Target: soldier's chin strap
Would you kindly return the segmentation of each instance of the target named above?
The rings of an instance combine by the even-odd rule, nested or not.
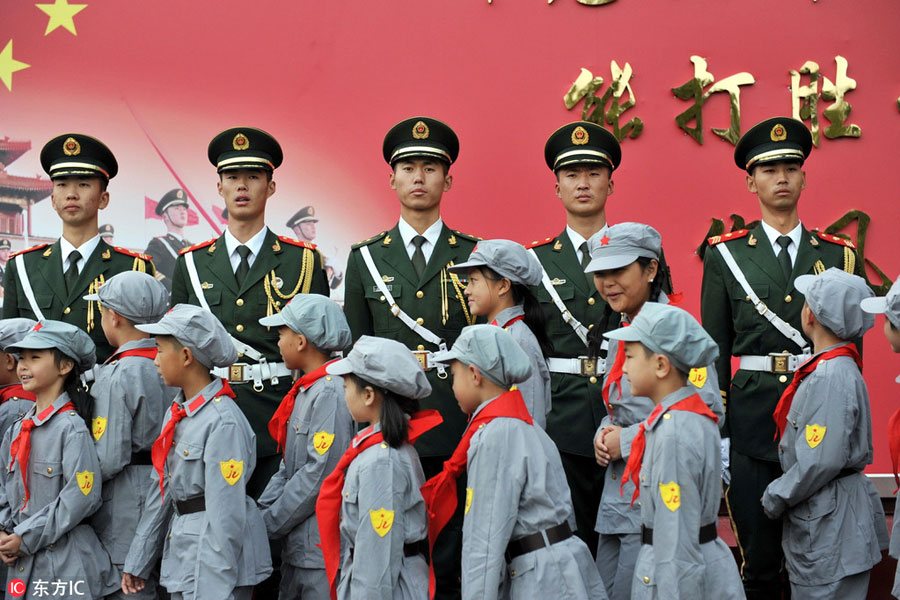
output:
[[[37,304],[24,262],[24,258],[23,254],[17,254],[14,259],[17,269],[17,276],[30,307],[37,320],[43,320],[44,316]]]
[[[410,329],[426,341],[437,346],[441,352],[447,352],[447,346],[445,341],[410,317],[395,301],[389,289],[386,285],[373,260],[367,246],[361,246],[360,251],[369,272],[376,285],[388,304],[393,315],[398,318]],[[433,361],[433,352],[427,352],[425,356],[426,360],[422,368],[437,368],[438,376],[443,379],[447,377],[446,367],[442,364]]]

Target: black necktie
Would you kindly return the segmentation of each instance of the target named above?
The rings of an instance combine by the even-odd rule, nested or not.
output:
[[[778,256],[778,260],[784,275],[786,281],[790,283],[790,277],[792,269],[792,265],[790,256],[788,252],[788,247],[792,241],[790,237],[785,235],[777,237],[776,243],[781,247],[781,251]]]
[[[425,237],[421,235],[417,235],[412,240],[412,242],[415,246],[415,250],[412,256],[412,263],[418,277],[421,277],[425,269],[426,263],[424,253],[421,246],[427,241]]]
[[[240,262],[235,272],[235,277],[238,284],[240,287],[242,285],[250,269],[248,257],[252,251],[245,245],[239,245],[236,249],[241,258]]]
[[[581,263],[582,272],[586,269],[591,260],[588,243],[586,240],[578,247],[582,254]],[[585,273],[586,278],[590,292],[592,294],[595,288],[593,273]]]
[[[74,288],[75,283],[78,278],[79,274],[77,263],[81,258],[81,253],[74,249],[69,255],[68,259],[69,261],[69,265],[64,274],[64,278],[66,283],[67,292],[71,292]]]

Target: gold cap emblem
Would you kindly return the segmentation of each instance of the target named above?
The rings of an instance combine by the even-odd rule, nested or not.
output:
[[[184,194],[182,190],[178,190],[176,193],[176,198],[179,199],[183,199],[184,195]]]
[[[244,150],[248,149],[250,145],[247,136],[242,133],[237,133],[233,139],[233,148],[236,150]]]
[[[422,120],[416,122],[412,130],[412,134],[415,139],[426,139],[429,137],[430,131],[428,127]]]
[[[65,141],[63,145],[63,150],[65,155],[70,156],[75,156],[81,153],[81,148],[79,142],[72,137],[68,137]]]
[[[784,141],[787,137],[787,133],[785,127],[779,123],[774,126],[771,131],[770,137],[773,142]]]
[[[308,209],[308,215],[311,216],[315,216],[315,211],[314,207],[310,206]]]
[[[581,126],[577,126],[573,131],[571,136],[571,140],[573,144],[578,145],[583,145],[587,144],[589,140],[589,136],[587,130]]]

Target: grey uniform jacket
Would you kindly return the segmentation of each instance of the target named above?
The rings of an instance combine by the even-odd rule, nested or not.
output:
[[[12,426],[15,421],[22,419],[32,406],[34,406],[34,401],[27,399],[13,396],[0,405],[0,437]]]
[[[135,355],[109,361],[96,369],[94,383],[91,388],[94,404],[91,431],[100,463],[100,471],[103,482],[102,507],[92,516],[91,523],[115,565],[123,565],[143,510],[143,504],[151,485],[150,479],[153,468],[149,463],[149,451],[160,432],[166,412],[178,390],[166,387],[157,371],[152,359]],[[126,343],[116,350],[116,354],[134,349],[156,348],[154,339],[143,339]],[[131,464],[134,453],[143,453],[143,464]]]
[[[175,426],[173,444],[166,459],[165,497],[161,499],[158,474],[154,469],[143,515],[123,568],[125,572],[144,578],[150,573],[159,554],[162,536],[167,534],[162,552],[160,583],[170,592],[187,592],[197,599],[220,600],[230,598],[235,587],[253,585],[265,579],[272,571],[270,553],[263,521],[255,502],[246,495],[246,484],[255,468],[256,450],[254,435],[245,417],[231,397],[219,395],[224,385],[217,378],[186,403],[181,392],[175,402],[186,407],[187,415]],[[206,497],[206,510],[182,515],[177,514],[174,503],[200,496]]]
[[[21,550],[24,554],[9,570],[9,576],[28,582],[28,599],[35,590],[30,583],[39,580],[85,581],[83,590],[89,597],[99,598],[118,589],[119,581],[108,556],[91,527],[82,522],[100,507],[102,488],[99,463],[84,420],[73,410],[59,411],[69,400],[68,395],[64,393],[37,417],[34,403],[25,418],[34,418],[35,426],[31,432],[31,445],[27,474],[29,498],[23,511],[25,491],[18,461],[11,464],[10,446],[20,432],[22,421],[18,421],[4,434],[0,452],[4,464],[0,471],[0,522],[4,531],[17,533],[22,539]]]
[[[646,432],[646,442],[641,471],[640,495],[636,504],[640,503],[642,525],[653,529],[653,544],[642,544],[635,567],[632,594],[632,600],[660,598],[676,600],[719,600],[745,597],[742,585],[732,553],[720,538],[700,545],[698,537],[701,526],[717,523],[721,494],[720,436],[717,424],[707,417],[683,410],[668,410],[672,405],[696,393],[697,389],[689,384],[662,399],[663,411]]]
[[[522,394],[523,398],[535,424],[545,430],[547,415],[551,409],[551,391],[550,374],[547,363],[536,337],[526,323],[520,319],[506,326],[511,320],[524,315],[524,310],[521,304],[501,311],[495,318],[496,323],[507,330],[522,348],[529,357],[532,367],[532,375],[526,380],[516,384],[517,388]]]
[[[429,572],[423,556],[404,557],[404,545],[427,539],[426,509],[420,490],[425,481],[418,455],[412,445],[405,444],[397,450],[382,442],[366,449],[353,460],[347,469],[343,490],[340,522],[342,563],[337,591],[338,599],[426,600],[428,595]],[[376,424],[369,435],[380,431],[380,424]],[[365,440],[366,436],[354,441],[358,444]]]
[[[499,417],[490,421],[472,435],[467,456],[467,484],[465,513],[463,526],[462,597],[468,599],[494,599],[503,597],[499,590],[508,573],[510,598],[607,599],[607,594],[589,550],[582,540],[574,536],[550,546],[518,556],[507,564],[504,553],[510,541],[566,523],[574,530],[574,516],[569,489],[556,445],[543,430],[518,419]],[[484,402],[475,414],[489,404]]]
[[[641,422],[649,416],[654,407],[652,400],[646,397],[637,397],[632,395],[627,375],[623,375],[619,385],[611,383],[609,389],[609,400],[612,416],[607,412],[597,433],[610,424],[623,427],[620,433],[621,459],[611,461],[605,472],[605,479],[595,529],[600,534],[636,534],[640,532],[641,518],[637,504],[630,506],[635,487],[629,480],[620,494],[620,487],[633,440],[638,431]],[[719,388],[715,365],[711,364],[703,370],[697,370],[691,374],[695,383],[690,385],[718,418],[720,427],[724,424],[724,408]],[[617,355],[620,341],[610,340],[604,386],[609,376],[609,371]]]
[[[356,428],[344,401],[343,378],[336,376],[325,376],[298,392],[288,425],[283,459],[259,500],[268,535],[272,539],[285,538],[282,544],[282,561],[297,567],[324,569],[315,506],[319,490],[326,476],[332,472],[352,439]]]
[[[783,544],[790,581],[803,585],[823,585],[870,569],[881,560],[878,538],[886,533],[886,522],[872,510],[870,483],[861,471],[873,460],[872,430],[869,400],[865,383],[855,361],[849,357],[838,357],[821,363],[801,383],[793,400],[786,429],[778,447],[784,475],[769,484],[763,496],[763,509],[772,518],[784,517]],[[817,361],[818,353],[809,360]]]

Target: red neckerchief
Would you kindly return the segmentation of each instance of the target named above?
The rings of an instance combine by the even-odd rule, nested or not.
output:
[[[271,436],[278,444],[278,450],[284,452],[287,435],[287,426],[295,404],[297,394],[302,390],[304,391],[317,381],[326,375],[326,367],[339,359],[335,359],[324,364],[313,371],[299,378],[285,396],[269,422],[268,429]]]
[[[520,315],[513,318],[508,321],[504,324],[500,325],[496,319],[491,321],[490,325],[499,326],[505,329],[509,327],[513,323],[517,321],[524,320],[524,315]]]
[[[179,405],[176,401],[170,407],[171,417],[166,423],[160,435],[153,444],[151,450],[152,463],[159,476],[161,498],[164,502],[164,484],[165,480],[164,473],[165,462],[174,440],[174,430],[177,423],[187,415],[187,410]],[[216,396],[227,396],[233,399],[235,394],[226,380],[222,379],[223,387]],[[203,395],[199,395],[188,406],[192,412],[200,408],[207,401]]]
[[[16,398],[33,401],[37,400],[33,393],[24,390],[20,382],[16,384],[12,384],[0,387],[0,405],[13,398]]]
[[[469,449],[471,438],[477,430],[495,418],[501,417],[516,418],[529,424],[533,423],[521,393],[516,389],[504,393],[491,401],[470,420],[462,438],[450,458],[445,463],[441,472],[427,481],[421,489],[429,515],[428,530],[429,551],[433,550],[435,541],[441,531],[453,515],[457,507],[457,478],[467,467],[467,453]],[[433,565],[430,570],[430,596],[434,597],[435,585]]]
[[[609,391],[611,384],[615,383],[617,388],[618,394],[617,401],[621,399],[621,381],[623,374],[623,368],[625,357],[625,341],[618,341],[617,352],[612,366],[607,373],[607,378],[601,390],[601,396],[606,406],[611,419],[613,421],[613,413],[609,399]],[[630,322],[622,322],[622,326],[626,327],[630,326]]]
[[[663,412],[663,404],[658,404],[647,419],[639,425],[639,429],[632,442],[630,455],[620,485],[620,496],[624,491],[624,487],[629,478],[634,485],[635,489],[631,502],[631,507],[640,494],[640,474],[646,442],[645,435],[646,429],[652,426]],[[671,411],[675,410],[692,412],[709,418],[717,423],[718,419],[702,400],[698,394],[694,394],[689,397],[675,403],[666,410]]]
[[[115,353],[103,363],[108,364],[112,362],[123,358],[136,356],[153,360],[156,358],[158,352],[158,348],[154,346],[155,347],[135,348]]]
[[[339,527],[341,514],[342,491],[347,469],[354,459],[365,450],[384,441],[381,431],[369,435],[374,426],[370,426],[355,436],[349,448],[344,452],[335,468],[322,483],[316,503],[316,516],[319,528],[322,552],[332,600],[336,599],[336,579],[340,558],[340,531]],[[424,410],[411,415],[408,425],[408,440],[411,445],[420,436],[444,421],[437,410]]]
[[[17,459],[25,490],[25,496],[22,508],[19,510],[24,510],[29,498],[29,494],[26,476],[31,447],[30,435],[32,430],[36,425],[34,421],[34,417],[23,419],[21,426],[20,432],[12,442],[10,448],[10,461],[9,468],[10,470]],[[54,415],[59,412],[70,410],[75,410],[74,403],[68,402],[56,411],[54,406],[50,405],[38,415],[35,417],[43,421],[50,418]]]
[[[852,357],[861,371],[862,367],[862,360],[854,344],[847,344],[811,357],[796,371],[791,382],[781,397],[773,415],[777,431],[774,439],[780,439],[783,435],[794,396],[803,380],[816,369],[821,362],[843,356]]]

